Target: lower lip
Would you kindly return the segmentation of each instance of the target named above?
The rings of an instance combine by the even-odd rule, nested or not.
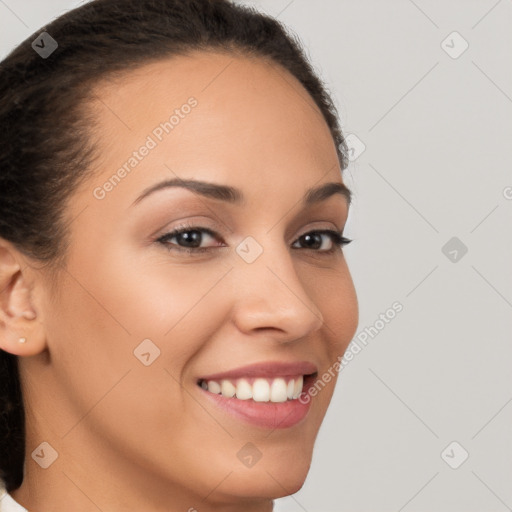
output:
[[[245,400],[241,400],[234,397],[230,398],[225,397],[220,394],[214,394],[198,386],[200,390],[206,397],[222,409],[236,418],[256,426],[268,429],[282,429],[289,428],[296,425],[306,417],[310,408],[311,399],[309,398],[306,403],[302,403],[299,399],[289,400],[277,403],[271,402],[257,402],[251,399]],[[305,379],[302,395],[306,394],[306,384],[309,379]]]

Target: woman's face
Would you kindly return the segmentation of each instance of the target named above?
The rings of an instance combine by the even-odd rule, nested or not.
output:
[[[343,230],[348,214],[348,202],[340,186],[306,204],[307,191],[329,183],[343,184],[335,145],[321,113],[298,80],[274,64],[227,55],[199,53],[145,66],[114,84],[103,84],[96,89],[97,144],[101,156],[87,180],[74,192],[65,212],[71,223],[66,265],[57,282],[58,294],[44,296],[38,303],[44,326],[49,358],[29,362],[43,374],[37,385],[29,378],[27,398],[37,420],[35,445],[44,437],[59,453],[59,464],[84,478],[91,497],[101,505],[101,496],[93,491],[113,480],[146,482],[153,497],[164,487],[171,496],[183,492],[221,502],[240,497],[280,497],[299,490],[309,469],[314,441],[334,390],[334,377],[305,405],[282,394],[294,389],[289,380],[317,371],[318,378],[331,369],[354,335],[358,320],[357,298],[343,252],[329,234],[302,236],[317,230]],[[230,395],[231,384],[254,394],[259,400],[223,397],[199,385],[209,375]],[[170,181],[182,184],[198,181],[224,188],[170,186]],[[265,402],[265,382],[269,383],[274,402]],[[223,373],[239,369],[226,384],[221,384]],[[167,233],[187,226],[185,234],[172,236]],[[275,362],[289,363],[288,367],[272,367]],[[263,362],[262,368],[242,369]]]

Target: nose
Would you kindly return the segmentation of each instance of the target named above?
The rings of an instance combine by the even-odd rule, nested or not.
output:
[[[288,250],[272,251],[267,249],[253,262],[249,264],[244,261],[238,261],[232,273],[233,285],[234,322],[241,331],[247,333],[264,330],[274,338],[282,342],[292,341],[304,337],[320,328],[324,322],[322,314],[305,287],[297,273],[293,260],[293,256]]]

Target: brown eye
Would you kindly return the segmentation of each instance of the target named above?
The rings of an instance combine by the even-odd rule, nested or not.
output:
[[[205,252],[210,250],[216,246],[205,247],[201,247],[202,242],[209,237],[213,239],[218,239],[218,235],[213,231],[208,228],[196,226],[185,227],[181,227],[164,235],[157,239],[157,242],[167,246],[169,250],[173,250],[189,252]],[[171,242],[174,238],[176,242]]]
[[[305,246],[304,248],[313,250],[318,252],[331,253],[352,241],[344,237],[341,232],[330,230],[318,230],[303,234],[296,242],[302,242]],[[321,249],[324,243],[324,237],[328,236],[328,243],[327,241],[328,248]],[[329,245],[329,240],[330,242],[330,248]]]

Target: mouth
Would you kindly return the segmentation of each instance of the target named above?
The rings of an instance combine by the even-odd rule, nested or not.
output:
[[[296,400],[300,397],[301,393],[305,391],[314,380],[318,373],[316,372],[310,374],[293,376],[279,376],[274,378],[258,377],[245,377],[234,379],[198,379],[197,385],[207,392],[227,398],[233,398],[239,400],[250,400],[254,402],[267,403],[265,402],[279,403]]]
[[[196,382],[202,396],[229,415],[252,425],[268,429],[277,429],[288,428],[296,425],[304,420],[310,408],[310,395],[307,400],[301,399],[313,384],[318,374],[316,366],[309,363],[297,363],[291,364],[270,362],[253,365],[226,372],[199,378]]]

